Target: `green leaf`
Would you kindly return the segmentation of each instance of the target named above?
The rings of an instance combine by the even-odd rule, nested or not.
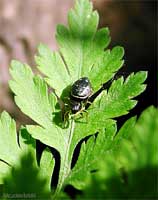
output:
[[[2,185],[4,181],[3,182],[4,178],[5,177],[6,177],[10,169],[10,166],[7,164],[1,161],[0,162],[0,185]],[[0,194],[1,196],[1,191]]]
[[[121,60],[124,54],[124,50],[123,47],[117,46],[110,51],[111,50],[106,50],[103,55],[101,59],[99,60],[97,64],[92,67],[90,73],[89,72],[89,77],[91,81],[93,88],[94,91],[98,90],[103,84],[104,83],[111,79],[114,75],[122,66],[124,62],[125,61]]]
[[[78,200],[87,199],[116,199],[121,198],[119,199],[126,198],[128,197],[122,195],[126,187],[126,186],[122,184],[122,180],[120,178],[120,174],[116,164],[115,165],[116,162],[112,156],[108,154],[106,154],[102,159],[98,160],[97,165],[98,165],[98,169],[95,173],[91,173],[91,175],[87,178],[85,182],[86,186],[82,191],[82,195],[78,195]]]
[[[77,145],[81,139],[85,138],[85,137],[96,133],[97,132],[104,132],[105,128],[109,129],[115,126],[115,121],[111,120],[105,120],[95,121],[95,115],[90,114],[88,117],[88,122],[85,122],[85,118],[83,118],[77,122],[75,124],[74,121],[70,121],[70,125],[68,129],[63,129],[59,127],[54,124],[53,126],[46,129],[39,126],[27,125],[27,129],[32,136],[34,138],[39,140],[43,143],[47,145],[57,149],[60,153],[60,169],[58,186],[54,197],[54,199],[63,186],[65,181],[69,176],[71,171],[71,164],[74,150]],[[97,110],[93,109],[94,114]],[[101,119],[101,114],[100,116],[98,115]]]
[[[125,174],[126,178],[128,182],[127,194],[132,197],[136,197],[139,196],[143,198],[147,197],[152,199],[158,195],[157,191],[156,186],[155,178],[157,173],[158,167],[158,160],[157,156],[158,150],[158,146],[157,142],[158,138],[158,110],[152,106],[143,111],[135,126],[131,131],[130,137],[128,141],[123,141],[123,142],[117,156],[121,167]]]
[[[9,172],[13,166],[19,162],[19,157],[20,159],[21,155],[29,151],[30,152],[35,155],[35,142],[28,133],[26,130],[22,129],[21,130],[19,134],[19,140],[16,131],[16,125],[14,120],[10,117],[8,113],[4,111],[0,116],[0,183],[3,183],[3,179]],[[27,146],[26,144],[27,142]]]
[[[6,162],[11,165],[15,163],[18,159],[21,152],[21,151],[18,145],[16,129],[16,125],[14,120],[12,119],[11,118],[8,113],[4,111],[1,115],[0,118],[0,159]],[[11,155],[11,152],[15,152],[13,153]]]
[[[60,166],[58,184],[55,192],[53,198],[57,198],[66,183],[70,181],[74,186],[79,188],[83,187],[84,181],[82,180],[84,172],[88,174],[92,167],[87,167],[88,163],[82,164],[85,159],[84,152],[86,153],[88,161],[92,165],[105,140],[105,147],[103,151],[106,151],[110,143],[112,148],[111,138],[113,134],[110,132],[116,125],[116,121],[112,119],[125,114],[136,105],[136,100],[131,100],[145,90],[143,83],[147,76],[146,72],[139,72],[135,74],[131,74],[125,81],[121,78],[113,82],[108,92],[104,91],[99,95],[88,109],[87,119],[84,111],[83,116],[79,114],[72,119],[68,121],[68,127],[63,128],[61,117],[61,110],[59,110],[59,98],[53,93],[49,95],[46,82],[54,89],[53,91],[64,100],[64,97],[69,97],[72,83],[81,77],[85,76],[89,78],[92,84],[93,92],[95,92],[107,81],[111,79],[123,64],[122,58],[124,54],[124,50],[121,46],[114,47],[111,51],[106,49],[110,41],[109,32],[108,28],[104,28],[97,30],[98,24],[98,13],[92,9],[92,4],[87,0],[76,0],[75,8],[70,11],[68,17],[68,27],[61,25],[58,26],[56,36],[59,46],[60,53],[51,51],[46,45],[40,45],[38,49],[38,54],[36,58],[37,67],[42,73],[46,75],[46,78],[33,75],[30,67],[17,61],[12,61],[10,72],[13,79],[10,82],[10,86],[15,95],[15,100],[20,109],[33,120],[38,124],[36,125],[28,125],[27,129],[31,136],[45,144],[56,149],[60,154]],[[47,187],[50,183],[50,175],[54,166],[54,160],[51,160],[51,155],[47,152],[43,152],[41,163],[41,174],[44,173],[46,177]],[[95,142],[94,135],[88,140],[86,146],[84,142],[81,148],[81,153],[74,169],[72,171],[71,167],[74,151],[78,143],[86,137],[94,134],[98,132],[98,136]],[[80,177],[77,181],[75,175],[80,168]],[[51,167],[45,164],[47,157]],[[93,156],[91,149],[93,145],[95,152]],[[108,133],[112,135],[108,139]]]
[[[133,131],[134,133],[135,134],[131,135],[131,140],[127,143],[124,144],[121,150],[121,154],[119,155],[124,155],[123,159],[121,159],[121,161],[128,170],[131,170],[145,167],[146,166],[158,166],[158,159],[156,155],[156,152],[158,152],[158,146],[157,142],[158,136],[158,113],[157,109],[152,106],[151,106],[144,111],[140,117]],[[133,146],[130,146],[132,142]]]
[[[136,199],[136,198],[143,199],[154,199],[158,196],[156,185],[156,181],[158,166],[158,160],[157,156],[158,150],[158,146],[157,142],[158,138],[158,110],[152,106],[151,106],[142,113],[135,126],[132,125],[136,119],[132,118],[125,123],[114,139],[113,143],[116,151],[116,144],[120,143],[117,149],[117,155],[112,153],[104,155],[104,159],[100,159],[97,163],[98,167],[98,171],[87,178],[86,183],[86,187],[83,192],[83,195],[76,199],[89,199],[93,198],[98,199],[131,199],[129,198]],[[130,132],[128,129],[125,128],[130,128]]]
[[[36,156],[35,145],[35,141],[28,133],[24,127],[21,128],[19,134],[16,133],[16,128],[14,120],[10,117],[8,113],[4,111],[0,117],[0,176],[0,184],[3,184],[4,194],[8,194],[11,195],[15,193],[23,194],[25,192],[31,195],[31,191],[34,192],[34,195],[43,195],[43,193],[47,195],[51,190],[50,185],[51,187],[51,177],[53,172],[54,164],[54,160],[50,151],[47,149],[44,150],[40,161],[40,166],[37,165]],[[39,190],[40,187],[44,189]],[[37,191],[38,188],[38,193]]]
[[[121,144],[124,140],[128,140],[131,135],[131,131],[135,125],[136,121],[136,117],[133,117],[131,118],[124,123],[124,124],[116,135],[112,145],[113,151],[115,151],[115,152],[117,156],[118,150],[119,148],[120,150],[120,146]]]
[[[100,64],[100,59],[107,62],[108,69],[112,64],[117,64],[111,67],[113,68],[108,70],[112,78],[112,73],[116,71],[122,65],[118,63],[118,59],[116,56],[116,63],[109,62],[113,56],[114,52],[110,54],[109,53],[104,55],[104,48],[106,48],[110,41],[109,32],[108,28],[103,28],[97,31],[98,21],[98,15],[96,11],[94,13],[92,10],[92,5],[87,1],[77,1],[75,10],[71,10],[68,17],[69,25],[69,29],[68,29],[62,25],[58,25],[56,37],[59,44],[62,57],[57,53],[52,53],[50,49],[45,45],[40,45],[38,49],[38,56],[36,56],[36,62],[40,71],[48,77],[46,79],[48,84],[55,89],[56,93],[60,96],[64,88],[82,76],[87,76],[91,78],[90,73],[95,75],[96,68],[98,76],[107,68],[101,62]],[[104,81],[111,78],[104,75],[102,78],[101,83],[99,83],[99,87]],[[94,70],[91,69],[95,65],[97,65]],[[92,78],[92,83],[95,83],[93,76]],[[120,52],[124,50],[118,47]],[[77,25],[81,22],[80,26]],[[104,60],[101,58],[104,57]],[[64,63],[62,60],[63,57]],[[99,61],[100,65],[98,65]]]
[[[51,180],[53,172],[54,167],[55,165],[55,161],[53,157],[52,158],[52,154],[51,152],[47,147],[42,153],[42,155],[40,161],[40,174],[42,178],[46,179],[47,189],[48,187],[50,192],[51,190]]]
[[[28,65],[24,65],[21,63],[17,61],[12,61],[10,71],[10,73],[13,79],[9,82],[10,87],[15,94],[15,101],[16,103],[22,111],[23,112],[30,117],[36,122],[45,127],[46,127],[52,124],[52,109],[51,105],[49,101],[49,97],[47,89],[47,86],[42,78],[38,76],[34,76],[32,72],[30,67]]]
[[[55,148],[60,152],[62,152],[66,144],[66,138],[69,133],[69,128],[68,130],[62,129],[58,127],[54,126],[49,127],[46,129],[43,128],[39,126],[29,125],[27,125],[27,129],[32,136],[34,138],[39,140],[43,143],[47,145]]]
[[[23,199],[28,198],[35,199],[33,198],[41,199],[39,198],[45,199],[49,198],[50,200],[50,193],[46,184],[46,179],[42,178],[41,176],[39,168],[37,167],[35,158],[32,154],[27,152],[27,153],[22,156],[17,164],[11,169],[9,174],[4,178],[4,192],[3,197],[5,197],[10,199],[14,197],[14,198]]]
[[[70,29],[74,35],[78,36],[91,37],[96,31],[97,26],[98,24],[98,20],[99,18],[97,12],[93,12],[93,10],[92,3],[86,0],[79,0],[81,1],[76,1],[76,3],[74,9],[69,12],[68,16],[68,20]]]
[[[79,157],[75,166],[70,173],[66,181],[67,184],[71,184],[75,186],[75,187],[79,189],[83,189],[86,185],[85,186],[86,182],[85,180],[90,173],[90,171],[98,169],[97,168],[97,163],[105,154],[107,152],[110,150],[112,141],[113,141],[113,138],[116,132],[116,127],[114,126],[112,126],[108,128],[99,133],[97,137],[93,136],[90,137],[86,143],[84,141],[82,144],[80,152]]]
[[[46,45],[40,44],[38,48],[38,56],[35,57],[36,62],[38,66],[38,69],[48,77],[49,78],[46,78],[47,83],[53,88],[55,89],[56,93],[60,96],[62,92],[63,88],[65,88],[70,83],[71,77],[59,53],[58,52],[54,52],[54,54]]]
[[[90,4],[88,0],[84,1],[76,1],[76,4],[75,9],[70,11],[68,17],[68,24],[69,28],[67,29],[66,27],[59,25],[57,28],[57,33],[56,37],[58,42],[60,46],[60,50],[69,69],[71,76],[76,80],[81,76],[81,72],[82,68],[84,65],[84,61],[86,62],[85,56],[89,54],[88,49],[92,44],[92,40],[96,31],[98,23],[98,15],[97,13],[92,11],[92,4]],[[85,67],[89,67],[91,66],[87,66]]]
[[[129,75],[125,81],[124,81],[123,77],[120,78],[114,81],[113,82],[109,90],[108,89],[108,94],[105,90],[102,94],[102,95],[99,102],[98,100],[100,112],[103,112],[105,118],[112,118],[119,117],[119,116],[127,114],[129,110],[130,110],[136,105],[137,101],[132,99],[140,94],[145,90],[146,86],[147,85],[142,84],[145,80],[147,76],[147,72],[145,72],[141,71],[143,72],[138,72],[135,74],[132,73],[130,76]]]

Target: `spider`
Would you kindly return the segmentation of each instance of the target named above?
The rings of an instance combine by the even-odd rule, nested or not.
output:
[[[89,97],[92,95],[92,87],[90,82],[88,78],[87,77],[83,77],[79,79],[72,84],[69,96],[68,98],[69,100],[68,104],[65,104],[65,110],[63,120],[64,118],[64,122],[68,121],[70,115],[72,117],[77,116],[79,115],[77,114],[83,114],[84,111],[87,114],[85,107],[87,105]]]

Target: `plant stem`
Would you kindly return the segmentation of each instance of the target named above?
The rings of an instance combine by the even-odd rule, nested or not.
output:
[[[69,136],[68,141],[66,145],[66,149],[65,154],[63,157],[62,159],[61,157],[61,164],[59,179],[57,187],[55,192],[53,196],[53,200],[55,200],[59,194],[63,186],[64,182],[70,171],[70,167],[71,163],[68,160],[69,151],[70,147],[73,134],[75,125],[75,123],[73,119],[70,124],[71,124]]]

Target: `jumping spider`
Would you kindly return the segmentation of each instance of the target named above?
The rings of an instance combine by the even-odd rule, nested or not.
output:
[[[81,114],[84,112],[86,112],[85,107],[88,102],[89,97],[92,95],[92,89],[91,84],[88,78],[87,77],[83,77],[79,79],[72,84],[70,92],[68,99],[69,99],[68,104],[65,104],[64,121],[68,120],[69,118],[69,116],[76,116],[80,113]]]

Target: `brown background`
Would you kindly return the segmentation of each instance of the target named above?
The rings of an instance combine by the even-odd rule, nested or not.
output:
[[[55,41],[55,28],[58,23],[66,24],[67,12],[73,6],[74,0],[29,0],[25,1],[19,0],[0,0],[0,112],[5,109],[20,123],[26,123],[31,122],[27,117],[23,115],[15,105],[13,101],[13,96],[8,87],[9,74],[8,69],[10,61],[15,58],[34,66],[33,58],[36,51],[37,45],[41,42],[46,44],[54,50],[57,49],[57,45]],[[100,27],[104,26],[108,26],[111,32],[112,40],[110,47],[117,45],[122,45],[125,49],[125,65],[123,69],[124,71],[129,72],[143,70],[149,70],[149,77],[147,81],[148,87],[145,93],[139,97],[140,101],[136,108],[133,110],[132,114],[138,114],[146,107],[151,104],[156,105],[156,5],[156,1],[143,1],[135,0],[131,1],[103,0],[93,0],[94,6],[98,11],[100,15]]]

